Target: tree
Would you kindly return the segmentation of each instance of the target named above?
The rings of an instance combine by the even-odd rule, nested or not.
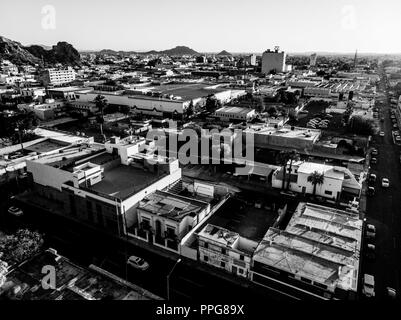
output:
[[[282,186],[282,190],[284,190],[285,186],[286,176],[286,171],[288,162],[290,159],[290,153],[287,151],[281,151],[278,156],[278,160],[279,164],[281,164],[283,168]]]
[[[209,95],[206,100],[205,107],[208,112],[213,112],[220,107],[221,107],[221,102],[217,99],[215,95],[211,94],[213,95]]]
[[[194,108],[195,110],[194,105],[192,100],[191,100],[184,112],[185,117],[187,118],[193,115],[194,113]]]
[[[276,107],[274,106],[272,106],[267,109],[267,113],[268,113],[270,117],[277,115],[277,111],[278,112]]]
[[[307,181],[311,183],[313,186],[313,196],[315,196],[316,192],[316,186],[318,185],[322,185],[324,182],[324,174],[322,173],[317,172],[319,171],[314,171],[308,176]]]
[[[375,130],[374,127],[374,122],[372,119],[368,119],[361,116],[355,116],[351,118],[351,120],[348,125],[348,130],[353,133],[355,134],[368,135],[373,135]]]
[[[100,95],[97,95],[93,102],[94,102],[96,106],[99,110],[100,114],[98,118],[97,119],[98,124],[99,122],[101,134],[104,138],[103,130],[104,116],[104,111],[106,108],[108,104],[107,100],[104,96]]]
[[[292,170],[293,161],[295,161],[299,160],[299,153],[295,150],[290,150],[292,151],[288,152],[288,157],[290,162],[289,169],[289,174],[288,176],[286,190],[288,190],[290,185],[291,176]]]
[[[43,238],[41,234],[37,232],[26,229],[19,229],[15,234],[6,236],[0,240],[0,245],[1,259],[6,261],[10,261],[18,263],[30,257],[39,252],[43,244]]]

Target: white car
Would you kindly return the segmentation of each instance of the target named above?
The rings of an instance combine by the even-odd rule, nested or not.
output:
[[[390,287],[388,287],[386,288],[387,294],[390,298],[395,299],[397,295],[396,292],[396,290]]]
[[[13,215],[19,217],[17,216],[21,216],[23,215],[23,211],[19,208],[17,207],[11,206],[8,210],[9,213]]]
[[[385,135],[385,134],[382,130],[380,133],[381,138],[382,137],[386,136]]]
[[[143,259],[139,257],[135,256],[130,256],[127,261],[127,264],[137,269],[143,270],[147,270],[149,268],[149,264]]]
[[[363,294],[367,297],[374,297],[375,295],[374,286],[375,288],[375,281],[373,276],[368,274],[365,274],[364,277],[364,285],[362,291]]]
[[[389,179],[385,178],[383,178],[382,181],[382,187],[388,188],[390,184],[389,183]]]

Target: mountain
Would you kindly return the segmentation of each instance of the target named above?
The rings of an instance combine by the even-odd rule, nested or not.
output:
[[[31,65],[39,63],[40,59],[32,54],[28,51],[27,51],[25,47],[20,44],[19,42],[13,41],[4,37],[0,36],[0,59],[8,60],[15,64],[31,64]]]
[[[39,45],[35,45],[24,48],[28,51],[33,55],[41,59],[43,58],[44,61],[51,64],[59,63],[63,64],[74,65],[79,64],[80,60],[80,55],[78,51],[70,44],[66,42],[58,42],[57,45],[53,46],[52,49],[48,50]]]
[[[222,51],[221,52],[216,55],[218,56],[231,56],[233,55],[225,50],[224,50]]]
[[[39,45],[24,46],[20,43],[0,36],[0,59],[10,60],[13,64],[41,64],[43,59],[44,63],[52,64],[59,63],[73,65],[79,64],[80,60],[80,54],[72,45],[66,42],[58,42],[56,45],[49,49],[45,46]]]
[[[131,51],[117,51],[110,49],[105,49],[98,51],[81,51],[84,53],[95,53],[109,55],[123,55],[121,56],[133,54],[146,55],[168,55],[172,56],[193,55],[198,55],[199,53],[192,49],[186,46],[175,46],[177,47],[171,49],[159,51],[153,50],[145,52],[143,51],[139,52]]]
[[[184,46],[177,46],[174,48],[158,52],[159,54],[172,55],[178,55],[176,56],[183,55],[198,55],[199,53],[192,49],[188,47]]]

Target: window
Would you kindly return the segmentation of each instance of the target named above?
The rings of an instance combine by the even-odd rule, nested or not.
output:
[[[204,256],[203,259],[206,263],[208,260],[208,256]]]
[[[221,267],[224,268],[225,268],[225,262],[221,262]]]
[[[244,261],[244,255],[240,255],[240,260]]]
[[[208,243],[206,242],[204,242],[204,248],[208,248]]]
[[[227,254],[227,250],[224,248],[223,247],[221,251],[222,253],[223,254]]]
[[[330,191],[326,190],[325,193],[327,195],[332,195],[332,191]]]

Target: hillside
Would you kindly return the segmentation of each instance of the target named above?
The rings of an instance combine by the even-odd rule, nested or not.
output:
[[[29,64],[33,65],[39,63],[41,59],[39,59],[28,51],[18,42],[0,36],[0,59],[8,60],[15,64]]]
[[[72,45],[66,42],[59,42],[50,49],[41,45],[24,46],[20,43],[0,36],[0,59],[10,60],[13,64],[41,64],[42,60],[48,64],[63,63],[61,64],[75,65],[80,63],[80,54]]]

